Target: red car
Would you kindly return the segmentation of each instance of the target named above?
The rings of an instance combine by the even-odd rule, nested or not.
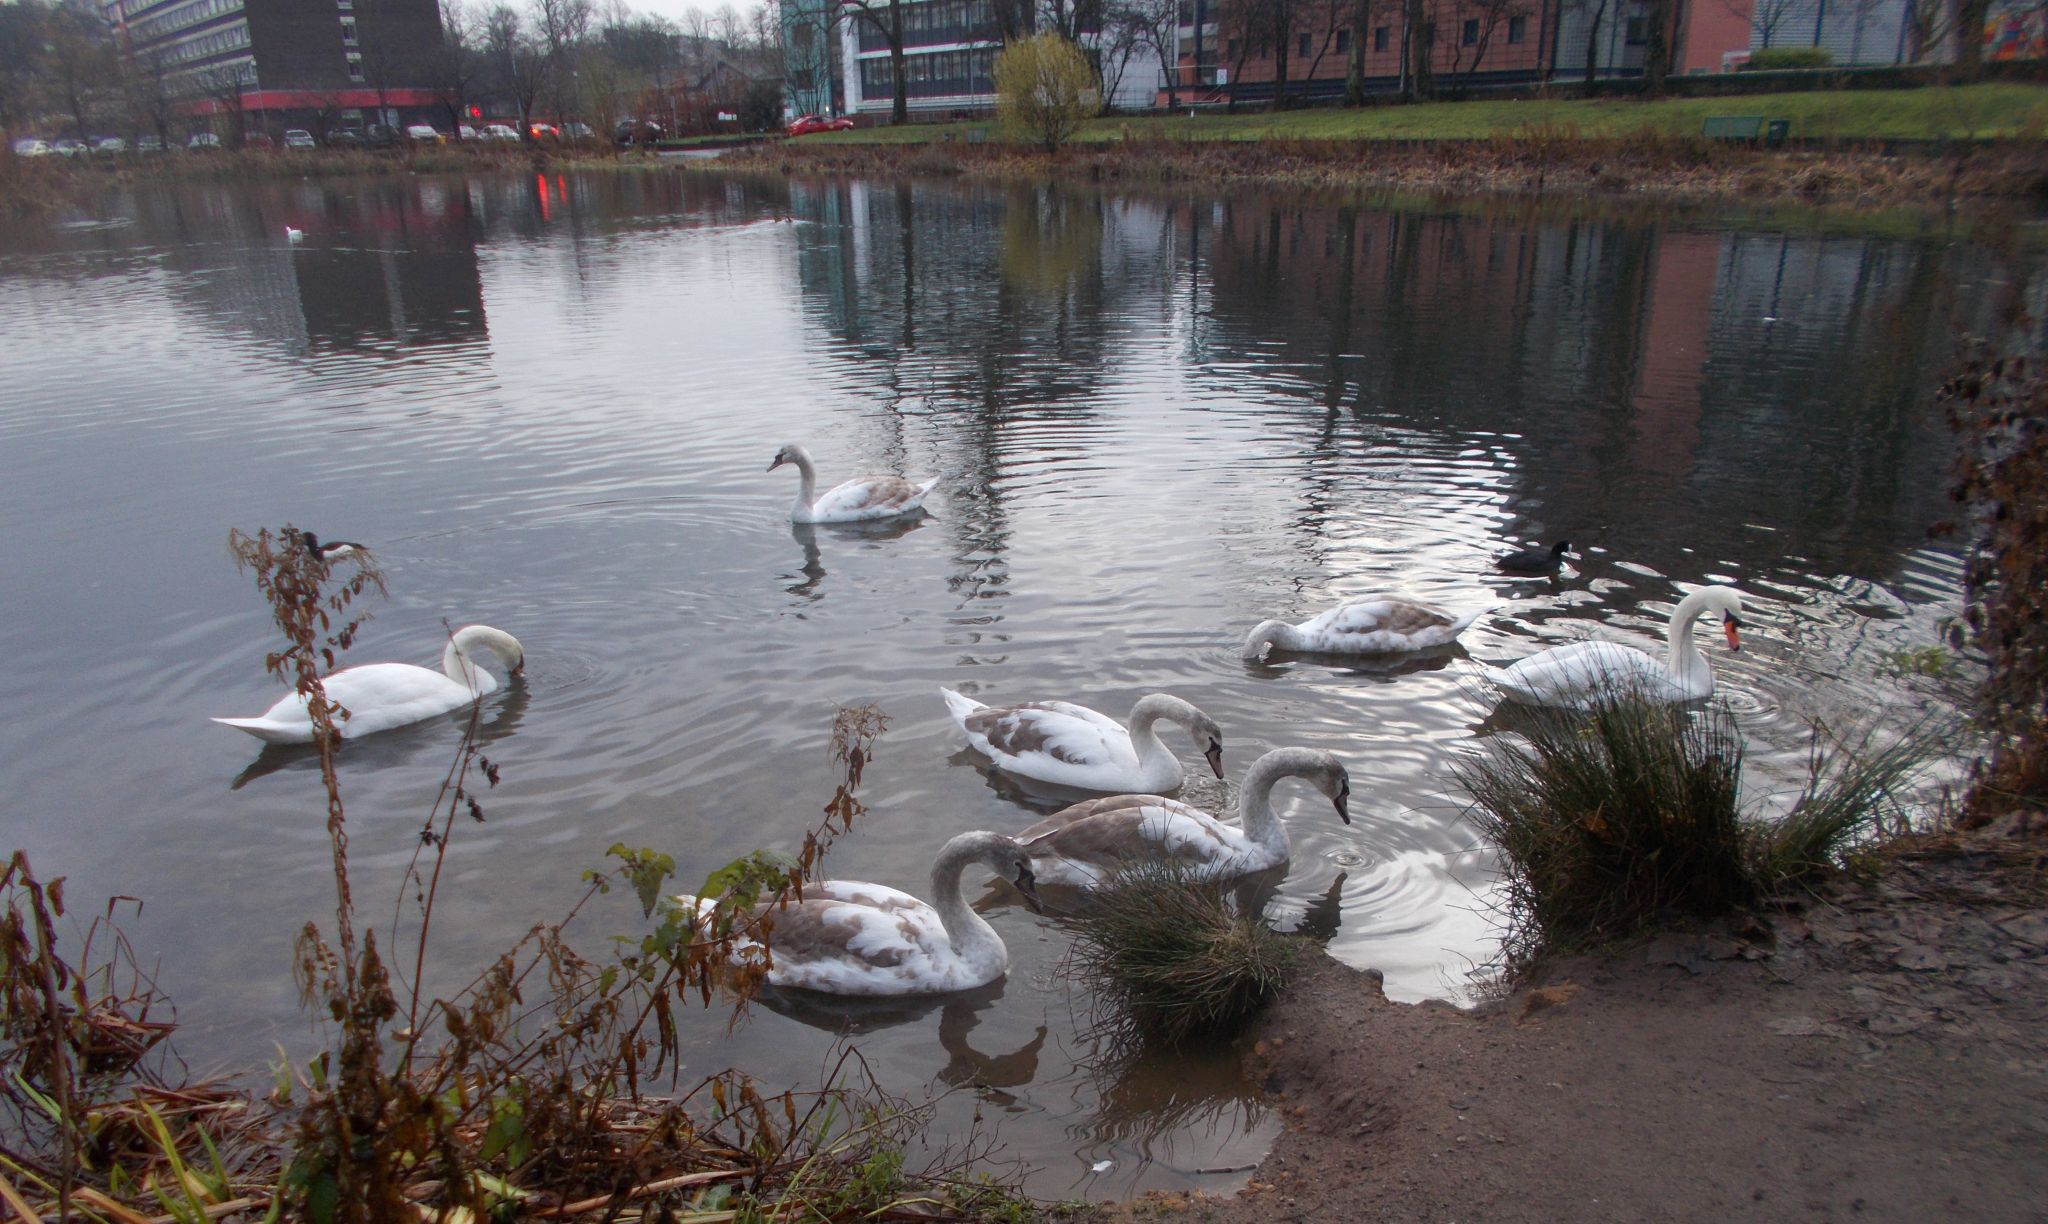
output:
[[[828,118],[813,114],[798,117],[786,127],[786,136],[797,137],[817,132],[854,130],[855,124],[851,119],[844,117]]]

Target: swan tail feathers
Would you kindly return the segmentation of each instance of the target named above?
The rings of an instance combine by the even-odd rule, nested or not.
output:
[[[955,722],[965,729],[966,719],[975,712],[987,708],[984,704],[948,688],[941,687],[941,694]]]
[[[268,743],[284,744],[309,742],[312,737],[308,726],[280,724],[264,718],[230,718],[214,717],[211,721],[238,729]]]

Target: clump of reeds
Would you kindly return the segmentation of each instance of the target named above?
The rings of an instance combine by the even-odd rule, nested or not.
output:
[[[1454,765],[1454,774],[1472,801],[1467,814],[1502,855],[1503,958],[1510,970],[1525,967],[1543,952],[1596,946],[1670,918],[1716,918],[1788,886],[1806,883],[1832,869],[1855,846],[1905,824],[1899,795],[1947,740],[1927,725],[1881,745],[1873,732],[1851,740],[1830,738],[1819,728],[1804,790],[1788,815],[1776,820],[1746,813],[1741,802],[1742,742],[1732,714],[1721,705],[1694,711],[1616,692],[1584,711],[1532,710],[1520,729],[1525,738]]]
[[[1909,820],[1898,797],[1930,759],[1947,751],[1951,737],[1945,728],[1929,721],[1883,743],[1874,729],[1849,740],[1835,738],[1817,726],[1805,787],[1790,811],[1778,820],[1755,820],[1748,825],[1753,874],[1760,889],[1775,889],[1807,882],[1830,871],[1857,845],[1887,831],[1906,832]]]
[[[1120,868],[1084,911],[1073,917],[1073,962],[1110,1012],[1109,1028],[1119,1036],[1176,1047],[1195,1039],[1222,1039],[1235,1034],[1286,982],[1294,964],[1296,945],[1266,926],[1260,915],[1241,910],[1227,886],[1196,879],[1186,866],[1165,860],[1136,860]]]
[[[1497,745],[1493,752],[1456,763],[1453,773],[1473,800],[1469,815],[1500,851],[1504,863],[1505,957],[1511,966],[1528,962],[1541,949],[1586,946],[1614,939],[1669,914],[1719,915],[1749,901],[1754,894],[1745,856],[1739,809],[1742,744],[1731,717],[1717,708],[1699,713],[1618,693],[1586,711],[1531,710],[1523,743]]]

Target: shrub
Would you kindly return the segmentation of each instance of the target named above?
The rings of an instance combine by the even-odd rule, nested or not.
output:
[[[1469,815],[1504,856],[1507,928],[1502,949],[1510,968],[1525,965],[1546,948],[1588,946],[1623,936],[1667,914],[1720,915],[1752,899],[1753,891],[1745,865],[1738,805],[1742,744],[1730,716],[1716,708],[1694,717],[1685,707],[1651,703],[1623,693],[1585,712],[1530,710],[1525,744],[1512,744],[1454,766],[1454,774],[1473,800]]]
[[[1962,445],[1951,495],[1965,512],[1970,549],[1964,572],[1964,623],[1951,629],[1953,646],[1968,642],[1984,653],[1989,670],[1973,701],[1976,720],[1992,739],[1990,757],[1966,805],[1964,824],[1982,824],[2016,805],[2038,808],[2048,796],[2048,383],[2037,363],[2018,356],[1994,358],[1980,347],[1971,353],[1939,394]]]
[[[1747,69],[1760,71],[1769,70],[1818,69],[1829,67],[1833,64],[1831,51],[1823,47],[1782,47],[1761,49],[1752,53],[1746,64]]]
[[[1023,139],[1038,142],[1050,154],[1077,131],[1082,121],[1097,108],[1098,82],[1094,69],[1074,44],[1055,33],[1045,33],[1012,44],[998,55],[994,67],[999,117],[1004,127]]]
[[[1228,886],[1196,879],[1184,864],[1140,859],[1119,869],[1086,911],[1072,918],[1074,963],[1092,982],[1097,996],[1115,1013],[1109,1027],[1137,1040],[1155,1040],[1175,1048],[1194,1038],[1223,1038],[1232,1035],[1278,991],[1290,974],[1296,946],[1266,927],[1258,915],[1243,913],[1231,899]]]

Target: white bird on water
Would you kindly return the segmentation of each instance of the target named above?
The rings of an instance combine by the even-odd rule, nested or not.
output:
[[[352,739],[451,712],[501,687],[498,678],[474,661],[477,653],[493,654],[516,678],[524,668],[523,650],[514,636],[487,626],[471,625],[454,632],[443,652],[442,672],[403,663],[375,663],[340,669],[324,679],[327,699],[348,712],[338,727],[344,739]],[[293,691],[256,718],[213,718],[270,743],[309,743],[314,736],[305,696]]]
[[[288,243],[295,244],[300,243],[304,236],[303,231],[289,225],[285,225],[284,232]]]

